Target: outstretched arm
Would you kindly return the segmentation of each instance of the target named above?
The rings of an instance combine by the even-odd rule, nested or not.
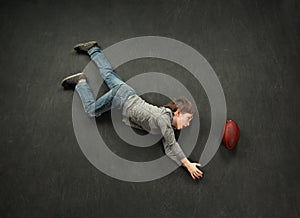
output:
[[[175,161],[178,165],[182,165],[187,168],[187,169],[190,173],[193,179],[198,179],[203,177],[203,172],[196,167],[201,165],[198,163],[192,163],[187,159],[180,146],[176,141],[175,138],[174,132],[172,128],[171,123],[167,123],[168,119],[166,117],[165,120],[162,118],[158,120],[159,127],[160,126],[163,137],[162,141],[163,143],[165,152],[168,157]]]
[[[165,139],[166,137],[163,140],[163,142],[165,150],[167,156],[173,160],[179,165],[181,165],[187,168],[187,169],[191,175],[191,176],[195,181],[195,179],[199,179],[203,177],[203,172],[196,167],[200,166],[200,164],[198,163],[193,163],[188,160],[182,150],[179,144],[175,141],[173,144],[169,145]]]
[[[196,167],[198,166],[202,166],[198,163],[193,163],[188,160],[184,154],[181,148],[177,142],[170,146],[163,146],[165,147],[165,151],[168,157],[175,161],[178,165],[182,165],[182,166],[186,167],[189,172],[194,180],[197,179],[199,179],[203,177],[203,172]],[[163,139],[164,145],[166,145],[165,141]]]

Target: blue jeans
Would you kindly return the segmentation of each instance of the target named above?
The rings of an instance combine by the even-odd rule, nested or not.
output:
[[[107,85],[110,90],[102,96],[96,100],[95,99],[91,90],[87,82],[81,82],[76,85],[75,89],[78,93],[80,97],[85,111],[91,116],[99,116],[103,113],[110,110],[110,109],[115,108],[121,109],[123,105],[128,97],[134,95],[135,93],[134,89],[127,85],[113,70],[111,65],[103,54],[98,47],[92,47],[88,52],[91,58],[97,66],[99,70],[101,76]]]

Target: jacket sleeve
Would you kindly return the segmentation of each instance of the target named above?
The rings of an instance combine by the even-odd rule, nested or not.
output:
[[[186,157],[184,153],[179,145],[176,141],[174,132],[171,124],[168,118],[163,116],[162,115],[158,121],[159,128],[160,127],[163,138],[162,140],[165,152],[165,153],[168,157],[174,161],[180,166],[182,165],[181,160],[185,158]]]

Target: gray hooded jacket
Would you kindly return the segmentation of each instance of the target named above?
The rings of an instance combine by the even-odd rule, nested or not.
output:
[[[163,107],[158,107],[150,104],[146,102],[141,98],[137,95],[132,95],[124,102],[122,114],[124,115],[123,122],[127,125],[131,126],[135,128],[143,129],[152,134],[161,134],[163,138],[162,139],[163,144],[166,155],[173,160],[179,165],[182,165],[181,160],[186,157],[178,143],[176,141],[172,125],[172,121],[173,115],[171,110],[167,108]]]

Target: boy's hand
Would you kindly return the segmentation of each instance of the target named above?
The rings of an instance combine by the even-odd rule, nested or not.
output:
[[[187,167],[189,168],[187,168],[191,175],[194,180],[197,178],[198,179],[202,178],[203,176],[203,172],[196,167],[201,165],[198,163],[189,163],[191,164]]]
[[[187,159],[186,158],[181,161],[183,164],[187,169],[190,173],[193,179],[196,180],[194,179],[199,179],[203,177],[203,172],[196,167],[198,166],[202,166],[198,163],[192,163]]]

